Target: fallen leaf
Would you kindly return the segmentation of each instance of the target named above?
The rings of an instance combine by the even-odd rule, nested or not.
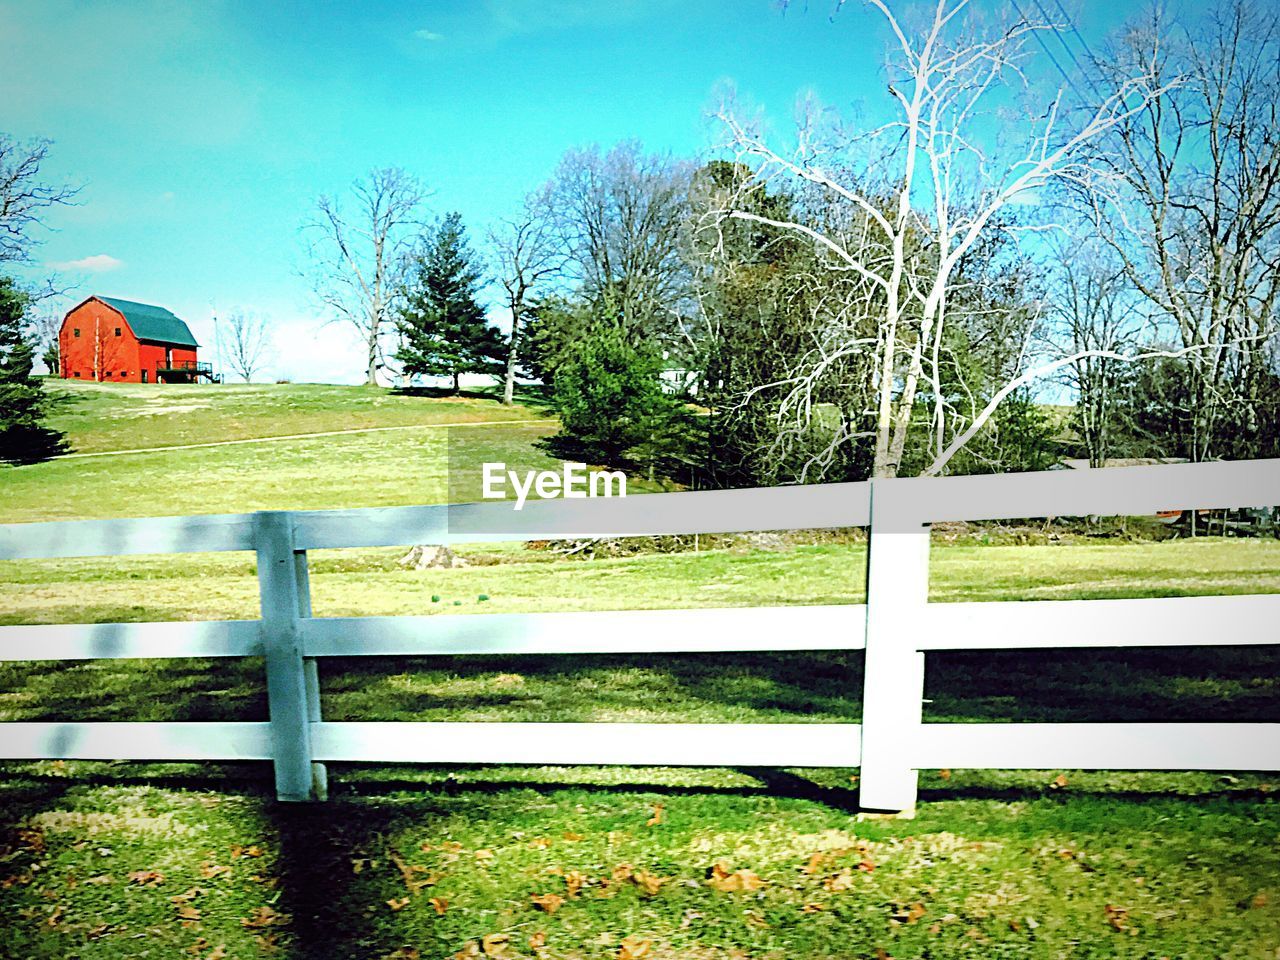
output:
[[[421,955],[419,950],[411,946],[405,945],[382,957],[381,960],[420,960]]]
[[[570,842],[578,842],[584,839],[584,835],[583,834],[567,831],[563,835],[563,840]]]
[[[807,914],[811,914],[823,911],[825,909],[824,905],[814,902],[810,902],[803,905],[800,912]]]
[[[882,947],[876,947],[876,960],[893,960],[892,956]]]
[[[806,875],[812,875],[818,872],[821,867],[830,859],[829,855],[821,852],[814,852],[806,863],[801,869]]]
[[[616,960],[637,960],[649,956],[651,949],[651,941],[643,940],[633,936],[628,936],[621,941]]]
[[[474,852],[475,859],[480,862],[486,862],[494,859],[494,853],[488,849],[479,849]]]
[[[768,883],[751,871],[746,869],[740,869],[731,873],[723,863],[716,863],[711,869],[707,883],[719,892],[750,892],[760,889]]]
[[[435,875],[421,876],[428,872],[426,867],[419,865],[409,865],[397,851],[393,849],[389,854],[389,858],[400,874],[408,892],[412,896],[425,887],[434,885],[438,879]],[[480,852],[476,852],[478,858]]]
[[[168,898],[170,902],[177,904],[189,903],[206,892],[202,889],[193,887],[181,894],[175,895]]]
[[[484,936],[481,941],[481,945],[483,952],[486,956],[495,956],[500,957],[506,955],[510,939],[508,934],[495,933]]]
[[[572,870],[565,873],[563,877],[566,885],[566,894],[568,898],[572,899],[576,897],[581,889],[588,881],[588,877],[584,874],[576,870]]]
[[[401,910],[411,902],[411,898],[406,896],[401,898],[392,898],[385,901],[387,905],[393,912]]]
[[[153,886],[158,885],[164,882],[164,877],[160,872],[152,871],[139,870],[130,872],[127,876],[128,883],[143,886]]]
[[[1128,913],[1127,909],[1115,906],[1111,904],[1106,904],[1104,908],[1104,916],[1110,926],[1117,931],[1123,932],[1129,929],[1127,921]]]
[[[537,837],[529,840],[529,846],[536,849],[544,849],[549,848],[552,844],[552,839],[545,837]]]
[[[635,870],[629,879],[640,888],[646,896],[656,896],[663,885],[670,881],[671,877],[663,878],[643,870]]]
[[[890,917],[892,923],[912,925],[927,913],[926,909],[922,902],[916,902],[906,906],[898,905]]]
[[[553,914],[564,904],[564,898],[554,893],[549,893],[540,895],[531,895],[531,902],[534,907],[543,911],[549,914]]]
[[[828,877],[823,880],[823,888],[829,892],[843,892],[851,889],[855,886],[855,881],[853,872],[850,868],[846,867],[834,875]]]
[[[1049,783],[1049,789],[1060,789],[1066,787],[1069,782],[1064,774],[1060,774]]]
[[[291,921],[291,917],[287,914],[277,913],[271,906],[265,906],[256,907],[252,912],[250,918],[240,920],[241,926],[252,929],[259,929],[274,925],[288,925]]]
[[[228,957],[227,949],[225,944],[220,944],[211,951],[204,960],[224,960]]]
[[[188,904],[178,906],[177,915],[180,920],[189,921],[196,921],[200,920],[202,915],[200,910]]]
[[[481,949],[479,943],[475,941],[467,941],[462,948],[454,956],[453,960],[469,960],[473,958],[481,956]]]
[[[529,947],[533,952],[538,952],[544,949],[547,943],[547,934],[543,931],[537,931],[530,936],[528,942]]]
[[[651,827],[659,825],[663,822],[664,805],[661,803],[655,803],[652,808],[653,813],[646,823],[646,826]]]
[[[449,902],[447,899],[436,897],[431,897],[428,902],[431,904],[437,915],[443,915],[447,910]]]
[[[231,847],[231,855],[234,860],[242,857],[259,858],[263,856],[264,852],[259,846],[253,845],[246,847],[235,845]]]
[[[214,879],[221,876],[230,875],[233,869],[229,866],[215,864],[207,862],[201,865],[200,870],[202,879]]]

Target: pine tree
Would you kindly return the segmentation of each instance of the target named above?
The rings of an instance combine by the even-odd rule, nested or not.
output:
[[[449,376],[453,378],[453,391],[458,392],[462,373],[499,373],[505,346],[501,333],[487,325],[484,309],[477,299],[481,280],[475,257],[468,244],[460,213],[450,213],[437,227],[423,252],[415,258],[398,323],[402,343],[396,355],[408,376]]]
[[[35,348],[25,329],[25,313],[28,302],[27,295],[9,278],[0,276],[0,462],[24,464],[42,461],[62,452],[66,448],[64,434],[47,427],[42,422],[47,415],[50,402],[40,382],[32,376]]]

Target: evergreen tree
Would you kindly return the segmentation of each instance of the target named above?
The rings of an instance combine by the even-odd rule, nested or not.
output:
[[[43,421],[48,412],[49,401],[40,382],[32,376],[35,348],[25,329],[25,313],[28,301],[26,294],[9,278],[0,276],[0,461],[20,464],[37,462],[51,457],[65,450],[64,434],[44,426]]]
[[[449,376],[453,378],[453,391],[458,392],[462,373],[500,373],[506,347],[501,333],[487,324],[484,310],[477,297],[481,280],[475,257],[467,241],[460,214],[455,212],[447,215],[438,225],[423,251],[415,257],[398,322],[402,343],[396,355],[408,376]]]

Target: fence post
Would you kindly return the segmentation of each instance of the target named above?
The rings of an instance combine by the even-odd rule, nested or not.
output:
[[[317,659],[313,657],[303,657],[303,664],[308,720],[311,724],[321,722],[321,701]],[[303,550],[294,550],[295,581],[299,592],[299,618],[308,618],[312,616],[307,552]],[[328,800],[327,769],[323,763],[312,761],[311,768],[313,785],[317,800]]]
[[[913,816],[917,793],[917,771],[911,766],[913,749],[920,732],[924,686],[924,654],[915,648],[918,615],[928,596],[929,527],[918,520],[903,480],[876,479],[871,482],[871,525],[867,572],[866,637],[859,805],[864,809]]]
[[[324,799],[325,777],[323,765],[312,763],[310,728],[313,711],[318,718],[318,685],[308,682],[308,668],[304,662],[298,620],[310,612],[305,552],[293,550],[293,516],[287,512],[265,511],[255,514],[255,535],[273,756],[277,799],[298,802]]]

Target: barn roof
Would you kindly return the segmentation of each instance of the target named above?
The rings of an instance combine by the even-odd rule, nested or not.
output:
[[[185,322],[163,307],[121,299],[99,296],[99,300],[123,314],[137,339],[194,347],[199,346]]]

